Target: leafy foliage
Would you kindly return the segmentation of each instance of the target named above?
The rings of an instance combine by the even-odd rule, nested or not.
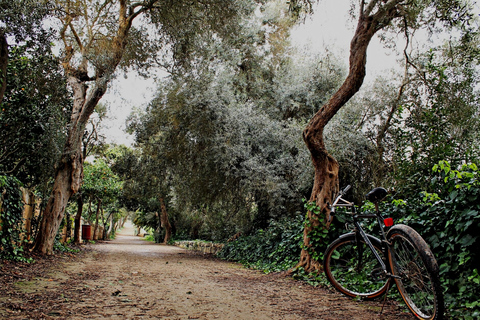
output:
[[[65,87],[65,81],[58,68],[58,61],[51,55],[38,56],[32,48],[25,46],[10,47],[10,62],[7,69],[7,87],[4,98],[0,105],[0,138],[2,142],[0,150],[0,172],[7,173],[15,176],[27,186],[35,186],[46,183],[53,173],[55,165],[60,156],[61,148],[65,139],[65,133],[62,129],[68,116],[66,112],[70,104],[68,99],[69,95]]]
[[[395,147],[393,155],[396,168],[395,180],[401,187],[401,191],[407,195],[410,187],[420,187],[426,189],[433,175],[431,171],[432,166],[442,160],[447,160],[454,166],[464,163],[475,161],[479,158],[478,137],[480,122],[477,115],[480,108],[479,94],[477,85],[480,75],[476,72],[478,55],[475,51],[467,50],[462,42],[454,42],[448,44],[451,48],[442,47],[433,49],[421,57],[423,61],[422,68],[426,72],[421,76],[413,78],[405,97],[407,101],[397,111],[396,120],[392,129],[392,142]],[[457,47],[455,55],[450,52],[453,46]]]
[[[358,203],[363,200],[363,195],[375,186],[392,187],[404,197],[416,196],[416,190],[428,188],[433,175],[431,168],[441,160],[447,160],[454,166],[467,162],[476,162],[479,156],[478,136],[480,123],[478,115],[480,108],[478,89],[478,34],[474,31],[467,36],[453,37],[444,43],[435,47],[422,49],[418,54],[409,56],[404,75],[394,74],[392,79],[382,76],[351,100],[326,127],[325,138],[328,148],[340,164],[340,185],[354,185],[354,199]]]
[[[104,203],[115,200],[122,188],[122,183],[117,175],[115,175],[109,165],[102,159],[95,159],[93,164],[86,163],[84,171],[84,182],[82,186],[82,192],[92,198],[102,199]]]
[[[283,219],[279,221],[272,221],[267,229],[264,230],[260,229],[254,234],[247,236],[242,236],[234,241],[226,243],[225,247],[217,254],[221,258],[239,262],[249,267],[261,270],[265,272],[277,272],[286,270],[294,267],[297,262],[301,249],[303,225],[303,217],[299,215],[292,219]]]
[[[301,198],[309,192],[312,170],[308,164],[310,160],[301,137],[305,119],[309,118],[316,108],[337,85],[341,68],[331,57],[295,53],[288,44],[288,31],[293,21],[285,14],[284,2],[262,6],[261,16],[255,15],[243,22],[241,33],[230,35],[227,42],[205,37],[203,48],[208,54],[198,54],[198,62],[181,75],[175,75],[163,81],[159,87],[158,94],[144,113],[132,118],[130,129],[135,132],[138,145],[142,148],[141,161],[151,169],[142,171],[156,176],[167,184],[162,193],[170,195],[169,207],[179,214],[175,218],[176,231],[193,238],[199,237],[208,240],[224,240],[238,232],[248,233],[267,228],[270,219],[279,220],[283,217],[293,217],[302,210]],[[142,182],[142,190],[155,183],[156,179]],[[243,46],[232,51],[232,41]]]
[[[457,170],[452,168],[448,162],[442,161],[432,168],[435,175],[432,181],[431,193],[425,192],[417,197],[389,206],[386,211],[390,213],[400,222],[408,224],[416,229],[429,244],[440,266],[440,274],[445,296],[446,306],[452,316],[458,319],[477,319],[480,315],[480,306],[478,302],[480,277],[478,273],[480,260],[480,255],[477,249],[480,244],[480,236],[477,232],[480,228],[480,193],[479,172],[477,166],[473,164],[463,166]]]
[[[110,166],[105,159],[97,158],[92,164],[88,163],[85,163],[84,168],[84,181],[82,187],[82,197],[89,202],[89,206],[85,209],[83,207],[83,216],[89,221],[93,222],[93,215],[91,211],[91,204],[96,202],[98,217],[103,223],[106,229],[107,225],[118,218],[119,203],[118,199],[123,189],[123,182],[112,170]],[[69,210],[76,213],[76,205],[72,203]],[[113,216],[113,221],[107,220]]]
[[[0,0],[0,29],[10,36],[13,36],[16,43],[28,42],[27,41],[36,43],[41,48],[44,44],[48,49],[49,43],[44,40],[50,35],[50,31],[43,29],[42,22],[51,7],[47,1],[29,0],[16,0],[15,2],[7,0]]]
[[[16,178],[7,176],[0,176],[0,192],[2,196],[0,199],[0,250],[0,258],[21,261],[29,261],[24,258],[22,253],[23,251],[21,236],[23,229],[23,204],[21,192],[20,190],[21,184]]]
[[[318,220],[320,215],[321,209],[317,206],[315,202],[306,201],[306,199],[303,199],[305,203],[304,205],[307,211],[312,214],[312,218],[309,220],[308,215],[305,217],[304,228],[310,230],[308,233],[309,243],[310,246],[308,248],[303,242],[301,248],[307,251],[312,257],[316,261],[323,261],[323,252],[325,251],[327,242],[330,232],[326,227],[324,221]],[[316,219],[318,223],[314,223]]]

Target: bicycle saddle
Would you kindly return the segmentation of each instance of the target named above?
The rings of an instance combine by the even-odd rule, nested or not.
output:
[[[387,190],[383,188],[379,187],[377,187],[370,191],[366,196],[367,200],[368,200],[374,203],[381,201],[382,199],[386,197],[387,193]]]

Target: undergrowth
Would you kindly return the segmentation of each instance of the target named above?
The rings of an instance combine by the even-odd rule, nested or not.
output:
[[[301,249],[303,226],[303,217],[300,215],[292,219],[285,219],[278,221],[272,221],[268,229],[264,230],[259,230],[254,234],[241,237],[234,241],[226,243],[224,247],[218,254],[220,258],[241,263],[247,267],[261,270],[267,273],[287,270],[294,267],[298,260]]]
[[[8,176],[0,176],[0,259],[10,260],[24,262],[32,262],[31,259],[25,258],[23,245],[26,243],[22,239],[23,227],[23,208],[24,206],[20,189],[22,185],[20,181],[14,177]]]
[[[479,170],[475,164],[465,165],[459,170],[453,170],[447,162],[441,162],[432,169],[438,174],[432,182],[432,192],[422,192],[417,198],[404,200],[394,199],[381,205],[384,216],[392,216],[399,223],[407,224],[417,230],[431,247],[439,265],[447,315],[453,319],[471,320],[480,318],[480,272],[480,250],[480,232],[480,189]],[[269,229],[259,231],[255,234],[241,237],[235,241],[227,243],[222,251],[217,255],[221,258],[239,262],[248,267],[259,269],[265,272],[273,272],[287,270],[295,266],[300,256],[304,223],[302,215],[294,219],[271,222]],[[327,282],[323,274],[309,274],[299,267],[294,274],[294,278],[316,285],[326,286]],[[329,242],[345,231],[333,224],[329,232]],[[345,223],[345,217],[337,214],[335,219],[337,226]],[[389,295],[399,298],[396,290],[391,290]],[[370,225],[365,225],[366,230],[373,231]],[[325,248],[315,248],[318,252],[322,253]],[[368,205],[360,211],[372,209]],[[321,259],[321,254],[317,255]]]

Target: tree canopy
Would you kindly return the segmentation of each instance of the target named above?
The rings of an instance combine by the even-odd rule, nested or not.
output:
[[[260,256],[263,264],[274,263],[276,269],[296,266],[291,254],[301,255],[298,273],[319,270],[326,239],[339,235],[341,221],[334,221],[329,232],[329,206],[340,185],[353,184],[355,202],[360,203],[372,186],[387,186],[397,204],[424,196],[429,199],[411,203],[421,214],[400,206],[387,209],[423,231],[441,260],[443,274],[448,275],[460,270],[466,279],[478,280],[478,272],[468,260],[478,261],[471,247],[478,242],[468,217],[476,217],[477,208],[467,199],[475,199],[477,167],[462,164],[479,161],[478,28],[468,2],[453,0],[431,1],[351,1],[351,14],[358,23],[352,42],[348,67],[330,50],[314,54],[291,47],[290,29],[315,7],[311,0],[274,1],[234,0],[178,1],[168,0],[130,1],[21,1],[19,7],[8,1],[0,1],[0,39],[3,43],[2,77],[0,175],[12,175],[42,196],[46,205],[35,249],[50,254],[66,210],[97,224],[114,225],[114,215],[130,213],[136,224],[153,231],[158,242],[174,239],[200,239],[223,242],[232,237],[242,239],[223,253],[230,258],[244,244],[242,260]],[[132,70],[157,80],[157,92],[146,108],[130,115],[128,131],[135,136],[135,146],[130,147],[93,143],[107,109],[100,102],[115,76]],[[379,75],[376,81],[364,87],[366,53],[370,40],[379,34],[387,48],[395,47],[397,38],[404,37],[400,72]],[[454,213],[462,225],[457,228],[437,217],[432,224],[448,231],[438,234],[424,223],[443,210]],[[463,261],[452,260],[441,252],[455,252],[447,242],[458,241]],[[415,46],[414,38],[421,33],[442,41]],[[447,281],[458,294],[471,283]],[[474,315],[478,307],[471,295],[462,295]],[[452,310],[460,305],[449,296]],[[251,255],[252,242],[260,249]],[[443,206],[431,200],[445,199]],[[272,254],[286,261],[273,260]],[[47,202],[46,191],[52,192]]]

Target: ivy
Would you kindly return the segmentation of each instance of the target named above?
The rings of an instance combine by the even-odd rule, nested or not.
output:
[[[458,168],[452,167],[448,161],[440,161],[433,168],[432,172],[433,176],[430,192],[421,192],[419,198],[412,198],[405,201],[406,206],[387,205],[386,213],[396,218],[397,222],[408,224],[416,229],[430,246],[438,262],[441,280],[444,292],[446,307],[450,316],[456,319],[478,319],[480,315],[480,304],[477,299],[480,294],[480,278],[477,267],[480,263],[480,253],[477,249],[480,245],[480,235],[478,231],[480,227],[480,184],[478,167],[474,164],[465,164]]]
[[[302,243],[302,249],[306,250],[314,260],[319,261],[323,261],[323,253],[328,243],[329,235],[329,231],[326,227],[325,222],[321,219],[318,218],[321,212],[321,208],[317,206],[315,202],[310,201],[306,201],[306,199],[303,199],[305,209],[312,214],[310,219],[308,219],[308,212],[305,218],[304,225],[305,228],[309,228],[310,230],[308,234],[309,242],[309,247]]]
[[[20,191],[21,183],[16,177],[5,176],[0,176],[0,189],[1,193],[0,204],[0,237],[1,241],[0,246],[0,258],[5,259],[27,262],[31,262],[31,260],[24,257],[21,237],[23,230],[23,204],[21,190]]]
[[[272,272],[278,272],[292,268],[297,264],[301,249],[303,226],[303,219],[300,214],[294,219],[283,219],[280,221],[271,221],[269,227],[264,230],[259,230],[254,234],[243,236],[234,241],[226,243],[224,247],[218,254],[220,258],[232,261],[237,261],[248,267],[261,270],[267,273]]]

